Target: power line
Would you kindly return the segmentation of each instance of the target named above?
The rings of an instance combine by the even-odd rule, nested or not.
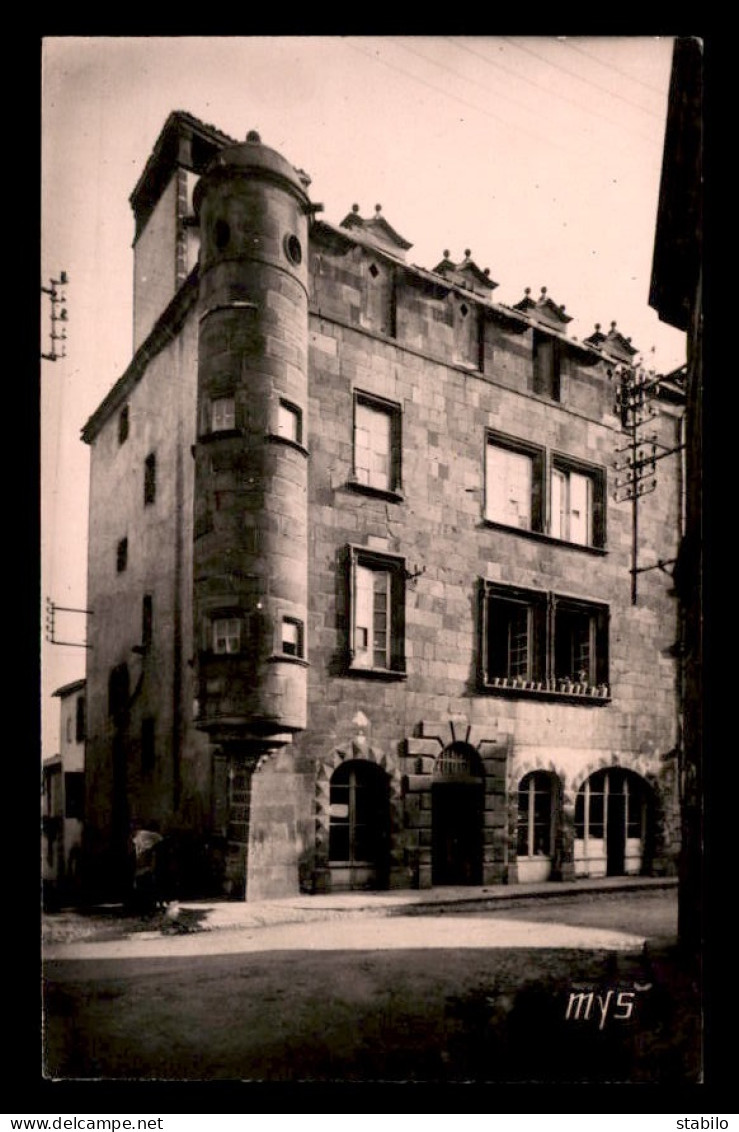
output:
[[[570,49],[596,62],[607,70],[616,72],[626,77],[629,81],[640,85],[662,97],[666,97],[666,92],[648,83],[636,76],[629,73],[611,62],[606,63],[595,55],[587,51],[578,43],[576,43],[565,37],[558,41]]]
[[[490,94],[491,90],[488,84],[465,75],[435,60],[412,48],[406,43],[400,40],[395,40],[395,45],[412,54],[425,62],[429,63],[470,84],[476,85]],[[495,91],[495,96],[504,99],[532,114],[537,113],[520,100],[513,98],[509,95]],[[443,37],[453,44],[454,40],[449,37]],[[471,52],[482,58],[477,52]]]
[[[461,42],[451,37],[445,37],[447,41],[487,63],[491,66],[528,84],[575,107],[580,111],[584,111],[622,129],[626,130],[645,141],[651,142],[653,139],[640,131],[636,130],[588,105],[571,98],[519,72],[512,68],[506,67],[501,63]]]
[[[572,147],[563,145],[550,135],[538,134],[527,129],[519,124],[503,118],[475,103],[469,101],[407,71],[401,67],[380,56],[378,52],[373,53],[364,49],[346,39],[347,45],[376,62],[380,62],[411,80],[427,87],[445,98],[459,103],[501,123],[516,134],[523,133],[530,137],[539,144],[545,143],[564,151],[576,152]]]
[[[616,98],[650,116],[659,120],[661,116],[654,112],[645,108],[622,95],[608,89],[582,75],[568,69],[538,53],[510,38],[504,36],[502,37],[515,48],[532,56],[542,62],[578,80],[611,97]]]

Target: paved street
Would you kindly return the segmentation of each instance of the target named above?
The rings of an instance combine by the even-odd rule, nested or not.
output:
[[[688,1080],[697,1063],[697,1006],[690,980],[662,944],[675,936],[675,890],[545,900],[473,912],[463,907],[399,916],[346,916],[321,921],[224,928],[171,935],[153,929],[130,933],[124,938],[50,945],[46,950],[46,1065],[52,1077],[296,1080]],[[596,1000],[577,1018],[566,1018],[571,993],[584,989],[598,991],[608,1010],[598,1016]],[[615,1010],[619,991],[632,1009]],[[645,956],[642,945],[648,937],[653,950]]]

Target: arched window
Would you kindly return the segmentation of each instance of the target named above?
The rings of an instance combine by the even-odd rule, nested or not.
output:
[[[387,774],[374,763],[361,760],[349,760],[338,766],[331,779],[330,789],[329,860],[331,864],[371,866],[374,870],[384,868],[388,845],[389,792]]]
[[[518,795],[517,852],[519,857],[529,857],[552,856],[553,829],[552,817],[553,811],[553,786],[551,773],[536,771],[528,774],[520,781]]]
[[[593,773],[583,784],[576,797],[575,818],[575,855],[576,873],[590,876],[635,874],[645,871],[647,865],[652,805],[652,796],[648,784],[637,774],[619,767],[613,767]]]

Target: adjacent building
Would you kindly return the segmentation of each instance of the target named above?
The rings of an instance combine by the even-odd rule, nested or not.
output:
[[[80,894],[85,789],[84,785],[86,713],[85,680],[78,680],[58,688],[53,694],[60,699],[60,752],[42,763],[42,877],[44,903],[52,906],[66,900],[74,901]]]
[[[111,892],[124,883],[126,842],[134,825],[157,829],[181,846],[181,885],[257,899],[303,891],[493,883],[674,871],[678,844],[677,780],[676,611],[668,576],[658,568],[640,574],[638,601],[631,601],[635,506],[613,497],[626,440],[620,390],[634,378],[636,349],[614,324],[580,342],[568,335],[569,313],[543,289],[509,307],[495,300],[496,281],[466,253],[426,269],[409,261],[410,244],[377,209],[367,218],[356,205],[339,224],[322,219],[307,176],[251,132],[241,144],[181,111],[169,117],[131,198],[134,216],[134,359],[82,430],[91,455],[88,591],[86,865],[90,889]],[[658,488],[637,501],[640,563],[674,559],[681,531],[683,486],[679,458],[661,460]],[[654,403],[653,441],[665,451],[681,445],[682,392],[669,380]]]

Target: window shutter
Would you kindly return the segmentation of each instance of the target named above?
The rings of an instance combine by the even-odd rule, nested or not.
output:
[[[597,684],[609,684],[609,610],[600,608],[595,615],[595,638],[596,658],[595,671]]]
[[[405,586],[404,567],[401,563],[399,568],[392,570],[390,576],[391,598],[391,639],[390,643],[391,655],[391,665],[394,670],[405,671]]]
[[[606,543],[606,480],[605,473],[600,473],[593,478],[593,545],[597,547],[604,547]]]
[[[532,608],[531,659],[530,665],[531,679],[535,681],[542,681],[546,679],[547,618],[547,609],[545,601],[537,601]]]
[[[531,508],[530,529],[541,532],[543,528],[543,509],[544,462],[543,457],[540,453],[531,458]]]

